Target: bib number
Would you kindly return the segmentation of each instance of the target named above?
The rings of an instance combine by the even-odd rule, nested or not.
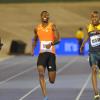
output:
[[[91,46],[94,47],[99,46],[100,44],[100,33],[99,35],[93,36],[90,37]]]
[[[41,50],[46,52],[47,51],[52,51],[52,46],[48,49],[47,50],[46,45],[50,44],[52,42],[50,41],[41,41]]]

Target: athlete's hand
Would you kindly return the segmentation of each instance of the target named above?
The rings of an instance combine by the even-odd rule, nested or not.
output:
[[[46,47],[48,49],[50,49],[51,45],[52,44],[47,44]]]

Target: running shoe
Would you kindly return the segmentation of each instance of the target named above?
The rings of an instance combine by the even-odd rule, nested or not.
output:
[[[99,94],[94,96],[94,100],[99,100],[100,99],[100,95]]]
[[[47,95],[45,98],[44,96],[44,100],[48,100],[48,99]]]

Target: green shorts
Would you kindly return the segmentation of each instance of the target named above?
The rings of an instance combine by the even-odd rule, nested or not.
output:
[[[90,66],[95,65],[97,65],[100,69],[100,52],[96,53],[90,53],[89,56],[89,60]]]

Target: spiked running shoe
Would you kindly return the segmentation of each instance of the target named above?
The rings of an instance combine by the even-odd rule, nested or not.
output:
[[[100,95],[99,94],[94,96],[94,100],[99,100],[100,99]]]

